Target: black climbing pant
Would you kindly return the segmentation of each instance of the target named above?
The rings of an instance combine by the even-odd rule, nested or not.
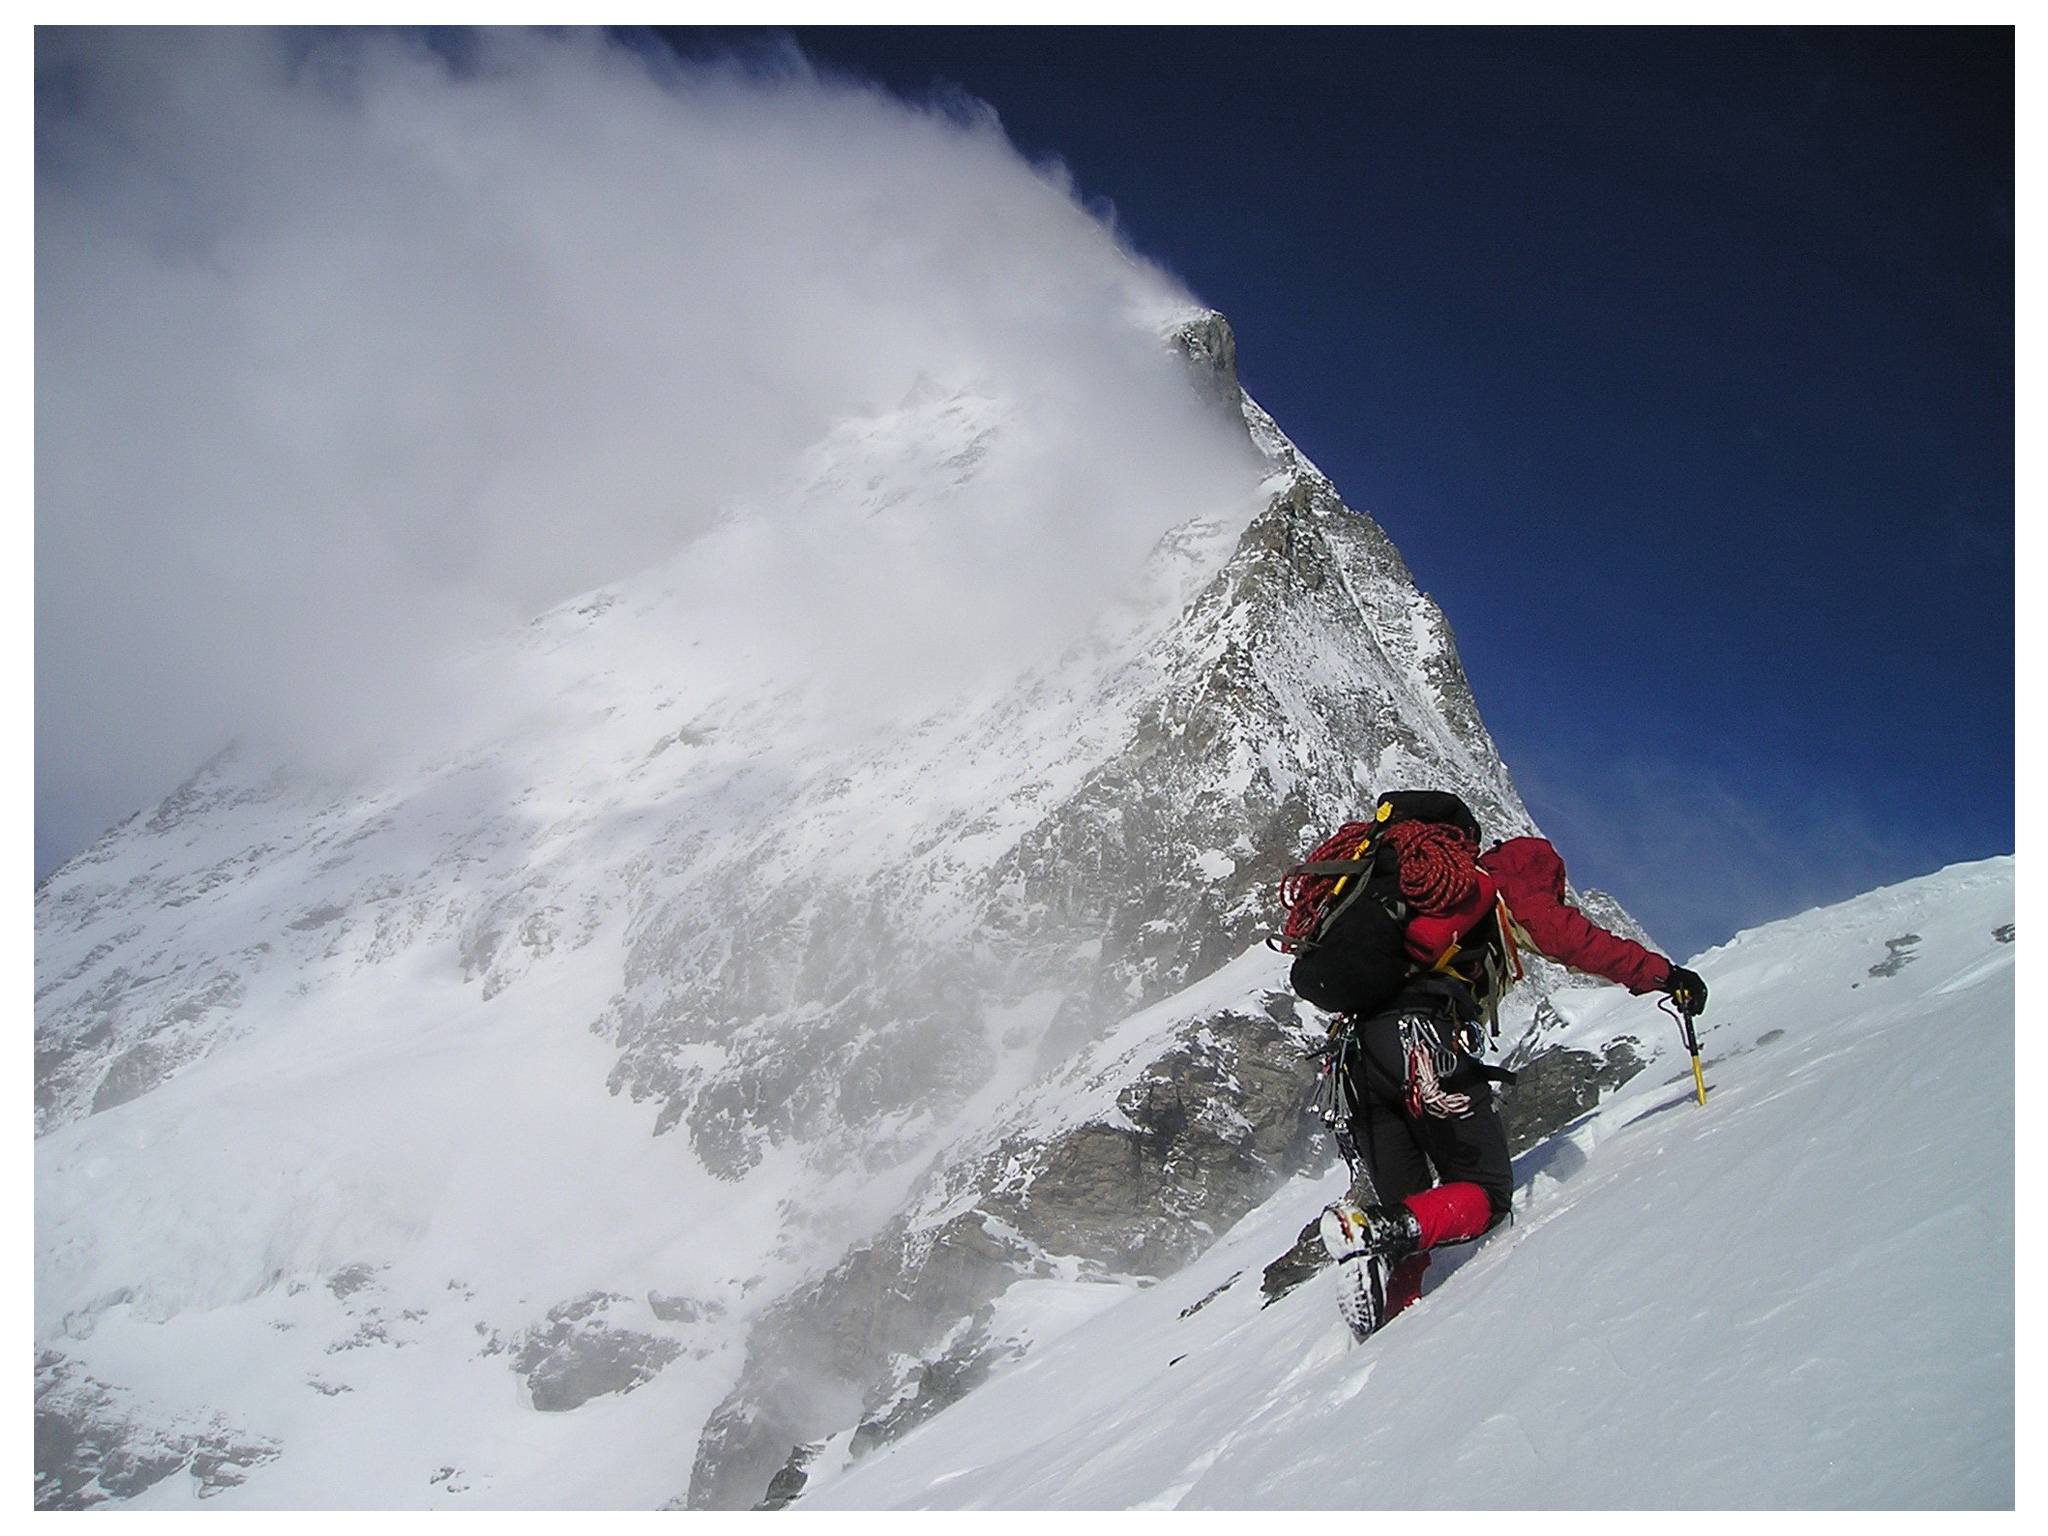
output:
[[[1507,1141],[1489,1083],[1471,1060],[1446,1048],[1453,1024],[1446,1016],[1398,1009],[1354,1024],[1355,1045],[1345,1056],[1351,1104],[1351,1133],[1358,1155],[1365,1161],[1381,1203],[1393,1205],[1438,1183],[1471,1182],[1484,1190],[1497,1225],[1511,1210],[1513,1177]],[[1417,1114],[1410,1056],[1412,1046],[1433,1051],[1443,1094],[1470,1100],[1462,1112],[1439,1113],[1425,1105]]]

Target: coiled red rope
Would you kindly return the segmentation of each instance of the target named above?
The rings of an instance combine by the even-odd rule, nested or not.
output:
[[[1471,900],[1478,885],[1477,845],[1462,829],[1442,823],[1411,821],[1388,826],[1383,838],[1398,850],[1400,861],[1400,888],[1403,897],[1417,912],[1433,916],[1447,915]]]
[[[1342,876],[1306,874],[1293,870],[1280,881],[1279,897],[1286,914],[1281,931],[1269,942],[1284,953],[1294,953],[1313,934]],[[1303,863],[1354,859],[1369,840],[1374,829],[1373,823],[1349,822],[1313,849]]]

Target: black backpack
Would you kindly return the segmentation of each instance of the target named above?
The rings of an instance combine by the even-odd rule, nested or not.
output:
[[[1381,795],[1372,822],[1345,824],[1282,879],[1279,896],[1287,914],[1281,931],[1268,939],[1273,948],[1296,956],[1289,978],[1296,994],[1326,1012],[1366,1016],[1382,1012],[1395,1003],[1417,970],[1405,944],[1409,907],[1400,894],[1398,851],[1382,836],[1388,827],[1409,821],[1439,822],[1462,828],[1477,844],[1480,834],[1477,820],[1459,796],[1439,791],[1404,791]]]

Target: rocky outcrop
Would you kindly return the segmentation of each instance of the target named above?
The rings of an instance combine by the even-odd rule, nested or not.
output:
[[[279,1455],[281,1448],[277,1441],[240,1432],[217,1414],[194,1422],[171,1417],[134,1393],[87,1375],[60,1353],[47,1350],[37,1356],[35,1399],[35,1506],[37,1510],[85,1509],[111,1500],[128,1499],[179,1473],[188,1474],[198,1497],[204,1499],[241,1484],[251,1469]]]
[[[1305,1058],[1311,1039],[1277,998],[1269,1006],[1201,1017],[1175,1031],[1158,1054],[1127,1067],[1108,1109],[1048,1138],[1008,1137],[940,1182],[974,1204],[932,1224],[907,1219],[762,1319],[740,1384],[713,1417],[699,1448],[687,1503],[699,1508],[743,1508],[758,1504],[770,1479],[786,1473],[792,1449],[853,1425],[855,1454],[901,1433],[975,1385],[1016,1347],[988,1331],[988,1306],[1021,1277],[1069,1274],[1160,1276],[1174,1271],[1289,1178],[1322,1165],[1330,1154],[1320,1122],[1309,1110],[1316,1079]]]
[[[1619,1038],[1607,1043],[1601,1052],[1556,1047],[1518,1065],[1511,1056],[1508,1064],[1518,1070],[1517,1082],[1503,1090],[1501,1113],[1511,1152],[1517,1155],[1561,1129],[1597,1105],[1602,1096],[1632,1079],[1646,1065],[1633,1039]]]
[[[1243,407],[1243,393],[1238,379],[1236,342],[1232,328],[1222,315],[1210,311],[1181,322],[1168,337],[1186,361],[1198,392],[1239,428],[1246,428]]]
[[[985,1166],[983,1208],[1042,1252],[1077,1256],[1117,1272],[1153,1276],[1169,1274],[1205,1249],[1215,1235],[1254,1207],[1289,1177],[1317,1165],[1327,1154],[1324,1131],[1309,1108],[1316,1080],[1306,1058],[1311,1037],[1263,1012],[1232,1010],[1202,1021],[1142,1068],[1116,1096],[1116,1119],[1089,1121],[1039,1146],[1010,1144]]]
[[[515,1372],[525,1378],[534,1408],[544,1412],[566,1412],[602,1395],[628,1393],[647,1383],[682,1352],[682,1345],[672,1339],[619,1326],[605,1316],[612,1308],[631,1305],[627,1297],[606,1293],[592,1293],[554,1307],[540,1325],[522,1332],[512,1343],[509,1363]]]

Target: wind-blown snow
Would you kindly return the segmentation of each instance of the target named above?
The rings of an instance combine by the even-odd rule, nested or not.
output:
[[[753,505],[754,548],[721,550],[727,616],[853,681],[913,678],[1068,639],[1229,466],[1234,436],[1190,394],[1157,333],[1193,300],[1082,205],[1062,167],[1025,161],[989,109],[963,98],[913,104],[856,81],[820,77],[798,53],[691,63],[601,32],[54,28],[36,34],[38,873],[45,871],[237,735],[303,761],[358,766],[370,740],[412,743],[465,695],[449,659],[549,605],[667,559],[742,502]],[[872,506],[865,539],[817,538],[808,503],[767,495],[791,458],[836,424],[862,421],[893,442],[888,415],[920,390],[1013,406],[1005,499],[964,498],[939,525]]]
[[[2010,1507],[2014,1497],[2013,860],[1965,865],[1747,933],[1693,961],[1715,990],[1702,1030],[1711,1100],[1699,1109],[1674,1031],[1644,999],[1612,999],[1598,1029],[1630,1024],[1662,1050],[1647,1072],[1518,1163],[1516,1222],[1438,1266],[1424,1301],[1357,1348],[1337,1318],[1328,1272],[1262,1308],[1258,1274],[1343,1178],[1291,1185],[1180,1274],[1144,1290],[1098,1285],[1092,1314],[893,1446],[851,1464],[823,1457],[799,1508]]]

